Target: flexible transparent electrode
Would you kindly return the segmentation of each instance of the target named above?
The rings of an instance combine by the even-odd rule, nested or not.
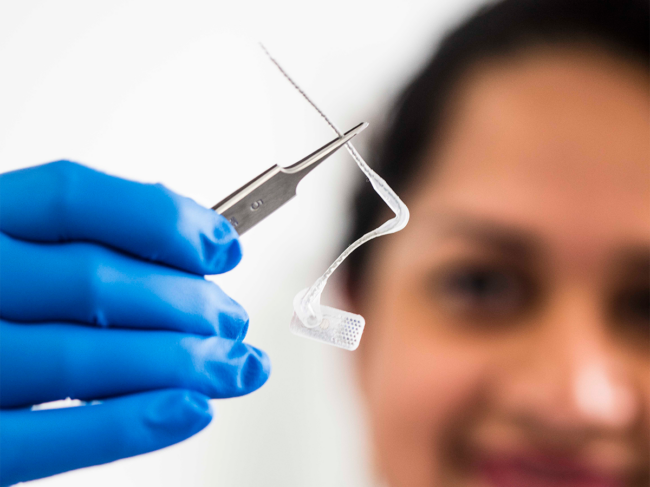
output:
[[[377,228],[367,233],[348,246],[311,287],[299,293],[294,301],[294,317],[291,324],[292,332],[352,350],[358,345],[364,324],[363,317],[332,308],[320,305],[321,295],[329,278],[344,260],[357,248],[374,238],[399,231],[405,227],[409,219],[409,210],[397,195],[382,178],[371,169],[352,144],[348,141],[346,148],[358,166],[370,182],[374,189],[393,212],[395,216]],[[262,48],[268,57],[291,84],[319,114],[338,136],[344,135],[339,129],[296,83],[262,45]]]

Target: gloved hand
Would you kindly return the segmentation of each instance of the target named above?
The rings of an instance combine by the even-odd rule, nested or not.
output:
[[[265,382],[271,369],[266,354],[242,342],[249,324],[246,312],[203,275],[226,272],[236,266],[242,256],[237,234],[223,217],[158,185],[141,184],[112,177],[73,163],[62,161],[0,175],[0,485],[7,485],[156,450],[188,438],[209,424],[212,413],[207,399],[239,396],[255,390]],[[80,407],[32,411],[29,406],[68,397],[94,402]]]

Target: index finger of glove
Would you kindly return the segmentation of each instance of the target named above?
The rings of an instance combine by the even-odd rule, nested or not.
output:
[[[145,259],[164,263],[197,274],[214,274],[227,271],[236,266],[241,258],[241,249],[237,234],[225,218],[213,211],[199,205],[191,199],[180,196],[160,185],[144,184],[117,178],[68,161],[59,161],[11,172],[0,175],[0,230],[16,238],[27,240],[53,242],[80,240],[93,241],[119,249]]]

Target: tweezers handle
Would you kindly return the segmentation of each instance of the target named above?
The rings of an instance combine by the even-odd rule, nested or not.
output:
[[[297,185],[302,178],[301,175],[287,174],[276,164],[223,200],[215,205],[212,209],[227,218],[240,236],[279,208],[295,196]]]

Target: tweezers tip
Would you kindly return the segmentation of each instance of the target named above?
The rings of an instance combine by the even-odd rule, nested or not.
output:
[[[348,136],[354,137],[364,130],[369,126],[369,122],[364,122],[360,123],[351,129],[347,132],[342,135],[341,138]]]

